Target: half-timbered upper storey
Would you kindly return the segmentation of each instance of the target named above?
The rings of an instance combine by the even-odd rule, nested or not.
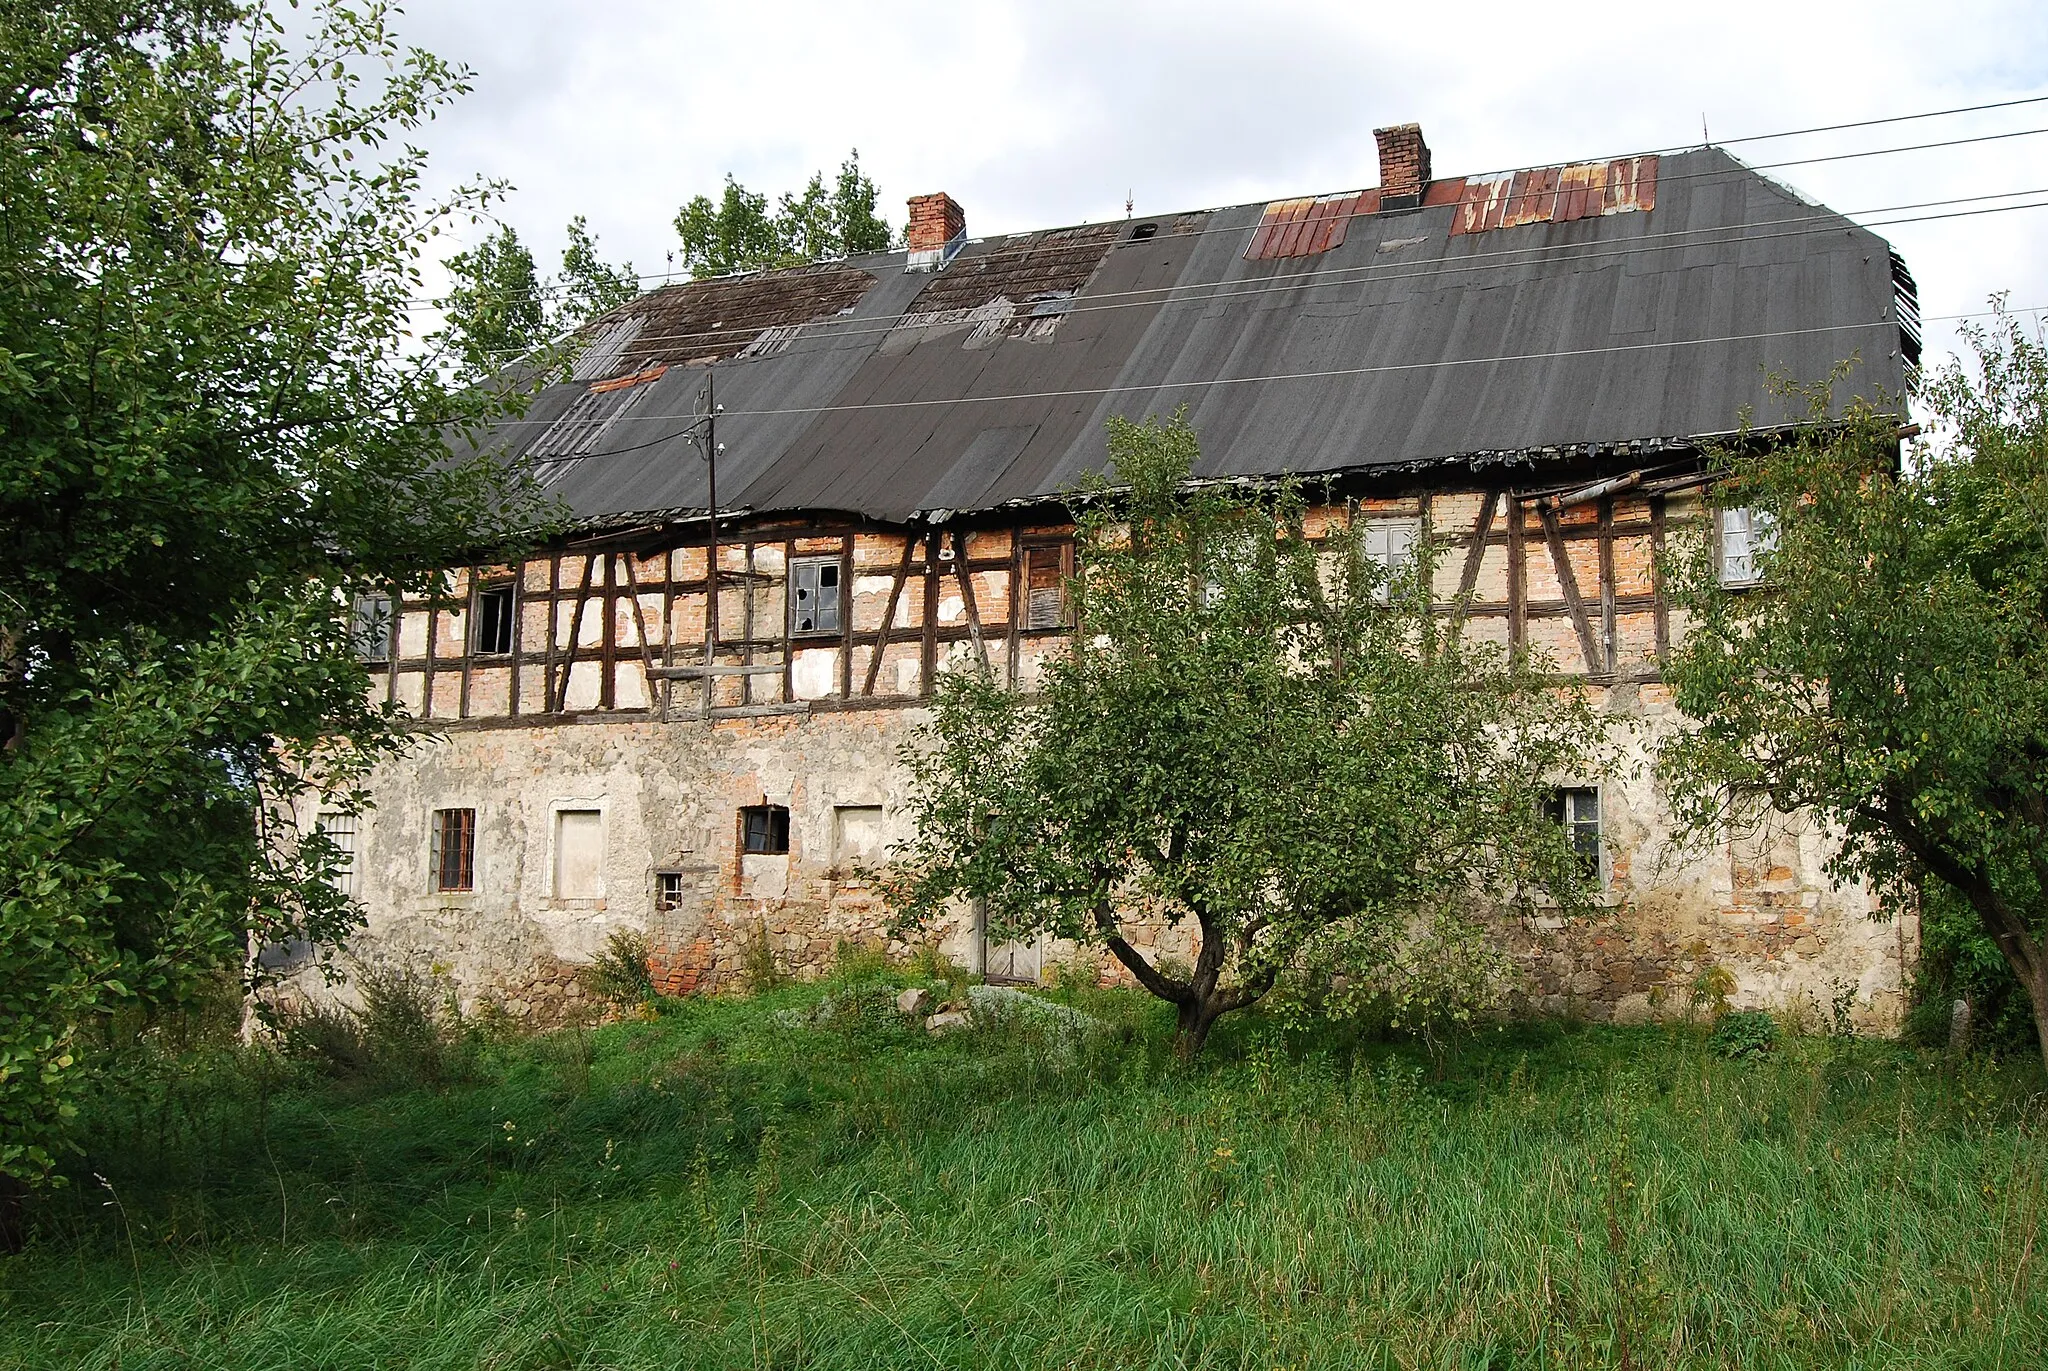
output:
[[[914,199],[906,251],[661,288],[586,327],[564,377],[480,440],[494,456],[525,463],[569,511],[575,531],[518,565],[465,569],[441,604],[363,605],[367,646],[390,697],[433,721],[539,721],[601,713],[819,710],[916,701],[946,658],[965,653],[1022,685],[1066,622],[1060,587],[1073,556],[1060,496],[1105,462],[1105,420],[1185,409],[1203,445],[1203,478],[1327,478],[1326,517],[1380,520],[1374,543],[1395,560],[1425,532],[1439,542],[1438,597],[1467,603],[1471,630],[1543,648],[1562,669],[1608,681],[1653,677],[1671,631],[1653,569],[1669,520],[1690,516],[1703,445],[1746,425],[1769,431],[1808,419],[1766,388],[1768,373],[1810,382],[1853,360],[1843,392],[1903,405],[1919,355],[1913,281],[1883,240],[1713,148],[1436,179],[1419,128],[1380,130],[1380,186],[1365,190],[972,240],[948,196]],[[1732,580],[1759,536],[1738,519],[1720,534]]]

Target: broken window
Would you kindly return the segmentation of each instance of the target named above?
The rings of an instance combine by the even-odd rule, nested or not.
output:
[[[560,809],[555,812],[554,893],[558,899],[593,899],[604,894],[602,811],[595,809]]]
[[[1775,549],[1777,542],[1777,524],[1774,516],[1765,510],[1748,508],[1724,508],[1719,511],[1719,580],[1723,587],[1753,586],[1759,582],[1758,561],[1760,555]]]
[[[385,664],[391,660],[391,641],[394,616],[392,596],[370,593],[354,595],[351,606],[350,625],[351,640],[358,659],[368,664]]]
[[[474,848],[476,811],[472,808],[448,808],[435,811],[431,834],[430,863],[435,891],[443,892],[466,892],[474,889]]]
[[[1552,791],[1546,806],[1548,817],[1562,827],[1586,877],[1596,881],[1600,878],[1602,842],[1599,790],[1595,787],[1565,787]]]
[[[1375,597],[1383,601],[1387,599],[1392,582],[1412,570],[1416,561],[1416,548],[1421,536],[1421,519],[1412,518],[1377,518],[1362,522],[1360,544],[1365,556],[1379,565],[1385,575]]]
[[[831,557],[792,559],[789,569],[789,599],[790,633],[794,636],[838,633],[841,628],[841,558]]]
[[[678,910],[683,906],[685,889],[684,884],[684,874],[680,872],[658,872],[655,900],[655,912],[670,912]]]
[[[355,863],[357,848],[357,815],[332,811],[320,813],[315,826],[336,849],[336,858],[329,882],[338,893],[353,897],[357,892]]]
[[[513,631],[515,607],[515,587],[509,583],[481,588],[477,594],[472,636],[472,651],[478,655],[505,655],[513,651]]]
[[[1063,628],[1067,623],[1066,584],[1069,573],[1070,544],[1045,545],[1024,549],[1026,595],[1024,627],[1031,630]]]
[[[789,812],[785,806],[762,804],[741,808],[742,850],[746,855],[785,854],[789,851]]]

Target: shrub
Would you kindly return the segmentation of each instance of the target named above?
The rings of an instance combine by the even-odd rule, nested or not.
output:
[[[1724,1059],[1736,1060],[1766,1056],[1776,1048],[1780,1037],[1777,1023],[1769,1014],[1757,1011],[1731,1012],[1723,1016],[1709,1040],[1710,1048]]]
[[[612,933],[604,948],[578,976],[584,987],[595,998],[622,1009],[633,1008],[651,1003],[656,994],[649,963],[653,945],[643,931],[620,928]]]

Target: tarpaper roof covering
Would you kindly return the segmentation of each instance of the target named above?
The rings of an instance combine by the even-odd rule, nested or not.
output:
[[[1741,426],[1803,420],[1766,391],[1767,371],[1815,381],[1856,355],[1848,392],[1903,396],[1918,356],[1911,280],[1883,240],[1712,148],[1431,183],[1419,207],[1382,213],[1371,190],[969,241],[939,272],[908,272],[904,253],[664,287],[588,326],[571,380],[548,387],[524,415],[491,431],[489,447],[533,464],[579,519],[594,522],[706,510],[706,465],[689,439],[715,382],[721,511],[835,511],[893,521],[1054,498],[1106,462],[1104,421],[1186,409],[1203,445],[1203,477],[1413,471],[1445,463],[1539,462],[1566,453],[1678,448]]]

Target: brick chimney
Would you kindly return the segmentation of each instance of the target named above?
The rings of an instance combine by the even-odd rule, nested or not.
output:
[[[1431,155],[1418,124],[1410,123],[1375,130],[1380,168],[1381,210],[1412,208],[1419,204],[1431,178]]]
[[[965,241],[965,211],[948,194],[940,193],[909,197],[906,242],[909,253],[907,269],[914,271],[940,270]]]

